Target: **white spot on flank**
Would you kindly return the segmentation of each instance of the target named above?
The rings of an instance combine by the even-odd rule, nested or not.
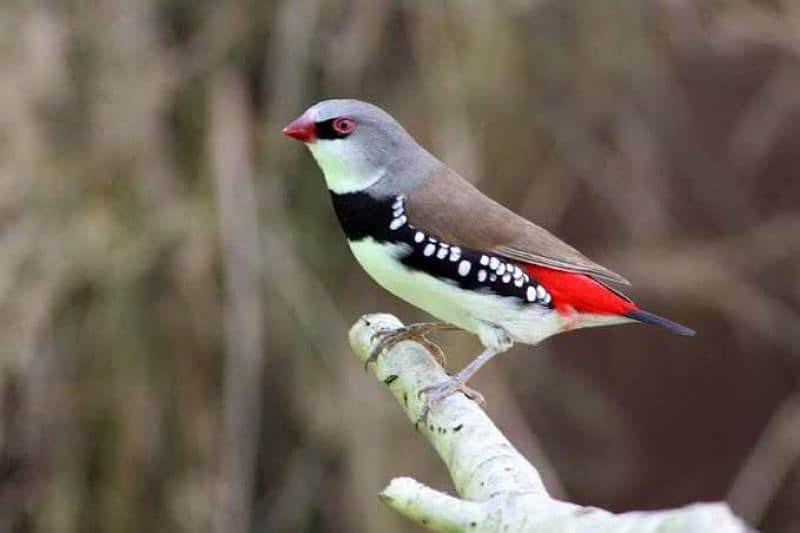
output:
[[[436,247],[434,244],[427,244],[423,251],[423,255],[427,257],[429,257],[435,253]]]
[[[491,274],[489,277],[490,282],[493,282],[497,280],[497,276],[495,274]]]
[[[455,262],[459,260],[461,256],[461,249],[457,246],[455,246],[450,249],[450,258],[449,258],[451,262]]]
[[[490,269],[494,270],[497,269],[499,262],[499,260],[495,257],[491,257],[489,264]]]
[[[521,278],[523,274],[521,270],[518,266],[514,266],[513,278],[517,279]]]
[[[505,283],[509,283],[511,280],[511,274],[509,273],[507,273],[503,276],[502,281]]]
[[[543,304],[547,305],[551,302],[552,298],[550,294],[548,292],[545,296],[545,298],[541,299],[541,301]]]
[[[484,269],[480,269],[477,275],[477,278],[478,282],[482,282],[481,283],[485,281],[487,277],[487,273]]]
[[[444,259],[448,254],[448,250],[445,248],[440,244],[440,247],[436,255],[438,259]]]
[[[502,276],[505,272],[506,271],[506,267],[505,264],[502,263],[497,267],[496,272],[498,276]]]
[[[389,226],[391,230],[396,230],[403,226],[406,223],[407,219],[405,215],[403,215],[399,217],[392,220]]]
[[[415,233],[414,240],[415,242],[420,243],[425,239],[425,235],[422,232],[418,231]]]
[[[459,263],[458,267],[458,271],[459,275],[463,276],[467,276],[471,269],[471,262],[470,262],[466,260],[463,260]]]
[[[430,237],[428,238],[431,243],[437,243],[438,241],[437,239],[433,237]]]
[[[514,285],[517,287],[522,287],[524,283],[524,281],[521,277],[516,279],[515,278]]]
[[[536,300],[537,292],[535,287],[533,286],[529,286],[526,292],[526,299],[530,302],[532,302]]]
[[[400,215],[404,214],[404,209],[401,207],[393,210],[393,216],[396,217],[400,216]]]
[[[537,295],[540,300],[544,298],[547,293],[543,286],[539,284],[536,288]]]
[[[402,209],[404,202],[404,196],[400,196],[395,199],[395,200],[392,205],[393,209]]]
[[[485,266],[489,264],[489,260],[488,256],[484,255],[482,255],[480,259],[480,264],[484,266]]]

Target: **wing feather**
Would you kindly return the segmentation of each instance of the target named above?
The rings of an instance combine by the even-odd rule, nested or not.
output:
[[[455,245],[492,252],[512,260],[588,275],[599,280],[630,285],[624,277],[589,259],[572,247],[545,230],[511,211],[488,197],[453,171],[444,166],[407,195],[406,205],[410,224]]]

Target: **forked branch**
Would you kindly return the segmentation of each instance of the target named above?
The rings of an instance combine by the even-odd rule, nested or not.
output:
[[[671,510],[615,514],[599,509],[556,500],[549,495],[536,468],[520,455],[479,406],[461,394],[453,394],[431,411],[424,426],[418,428],[428,439],[444,462],[460,498],[444,494],[409,478],[396,478],[379,494],[383,502],[408,518],[435,531],[505,532],[655,532],[743,532],[749,529],[722,503],[702,503]],[[396,345],[381,355],[371,369],[377,378],[386,384],[412,422],[419,420],[424,398],[418,397],[418,391],[445,380],[447,375],[425,348],[413,341],[405,341]],[[402,327],[402,323],[392,315],[377,314],[364,316],[350,330],[350,344],[362,363],[378,339],[376,333]]]

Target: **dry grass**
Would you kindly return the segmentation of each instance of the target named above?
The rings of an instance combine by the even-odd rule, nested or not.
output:
[[[399,471],[443,487],[447,477],[417,435],[410,434],[398,411],[346,354],[346,328],[361,313],[386,309],[411,320],[419,314],[375,288],[347,254],[318,171],[300,147],[280,136],[280,127],[317,99],[346,94],[388,107],[426,145],[490,194],[549,228],[634,281],[637,300],[700,330],[695,340],[677,339],[643,328],[591,331],[516,350],[478,376],[493,416],[536,463],[551,463],[549,478],[575,501],[620,510],[725,498],[764,529],[789,532],[798,522],[797,428],[780,425],[797,418],[799,221],[800,12],[795,1],[625,0],[611,4],[538,0],[482,2],[120,0],[48,3],[11,0],[0,12],[0,531],[226,531],[250,522],[257,531],[403,531],[407,526],[378,504],[374,493]],[[457,366],[475,349],[474,340],[452,335],[444,340]]]

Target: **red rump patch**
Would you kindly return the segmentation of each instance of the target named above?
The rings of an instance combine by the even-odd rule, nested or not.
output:
[[[636,305],[589,276],[582,274],[554,269],[532,264],[523,265],[529,276],[541,283],[547,291],[551,294],[556,311],[566,315],[573,310],[583,313],[611,315],[623,315],[628,312],[638,309]]]

